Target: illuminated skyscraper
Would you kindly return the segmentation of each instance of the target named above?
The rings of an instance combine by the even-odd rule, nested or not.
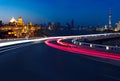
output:
[[[117,24],[116,22],[117,27],[117,31],[120,31],[120,20]]]
[[[112,27],[112,13],[110,9],[109,14],[109,20],[108,29],[111,29]]]
[[[19,17],[18,20],[17,25],[24,25],[22,18],[23,17]]]

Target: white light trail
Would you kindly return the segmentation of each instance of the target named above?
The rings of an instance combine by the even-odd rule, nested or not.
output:
[[[96,36],[109,35],[120,35],[120,33],[109,33],[105,34],[96,34],[84,35],[70,36],[60,36],[54,37],[40,38],[30,39],[16,40],[15,42],[15,40],[7,42],[3,42],[3,40],[0,44],[0,47],[12,45],[26,43],[30,42],[43,41],[49,39],[56,39],[56,38],[69,39],[79,37],[85,37]]]

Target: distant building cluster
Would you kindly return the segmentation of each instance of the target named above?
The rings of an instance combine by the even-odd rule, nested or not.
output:
[[[9,22],[8,24],[3,24],[2,20],[1,22],[0,20],[0,38],[23,38],[27,37],[27,38],[31,37],[35,37],[37,33],[35,32],[38,31],[41,29],[41,25],[33,25],[32,22],[30,22],[27,24],[24,23],[22,17],[19,17],[17,21],[14,17],[12,17]]]
[[[52,30],[60,30],[61,28],[61,23],[59,22],[48,22],[47,28],[45,29]]]
[[[112,14],[110,10],[109,17],[109,21],[108,25],[106,25],[103,27],[97,27],[97,29],[95,30],[100,31],[109,31],[116,32],[120,32],[120,20],[118,23],[117,22],[113,28],[112,25]]]

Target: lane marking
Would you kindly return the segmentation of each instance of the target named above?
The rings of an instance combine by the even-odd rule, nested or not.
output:
[[[29,46],[37,43],[28,43],[30,44],[25,44],[12,47],[14,48],[7,49],[0,51],[0,53],[2,53],[13,50],[19,48]]]
[[[16,47],[21,45],[14,45],[16,46],[12,46],[0,48],[0,51],[3,50]]]

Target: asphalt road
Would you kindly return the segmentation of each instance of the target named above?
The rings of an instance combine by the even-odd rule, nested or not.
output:
[[[33,43],[23,44],[16,46],[15,45],[12,47],[0,48],[0,81],[120,81],[120,67],[118,66],[103,62],[94,60],[86,56],[74,54],[72,53],[66,52],[56,49],[49,47],[42,42],[43,43]]]

